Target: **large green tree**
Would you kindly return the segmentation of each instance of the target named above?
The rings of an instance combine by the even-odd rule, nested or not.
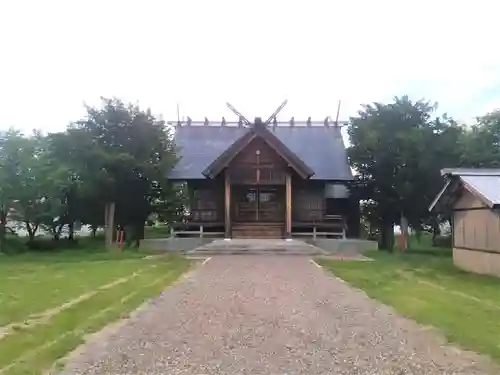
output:
[[[0,190],[1,208],[0,213],[1,223],[0,230],[3,245],[7,220],[23,224],[28,233],[30,240],[32,240],[40,227],[47,223],[52,223],[59,214],[61,210],[60,190],[65,186],[60,178],[61,174],[61,166],[52,164],[47,157],[45,138],[38,131],[27,137],[17,131],[11,130],[2,137],[0,144]]]
[[[464,151],[461,162],[465,166],[479,168],[500,168],[500,110],[496,110],[485,115],[478,117],[476,123],[470,127],[466,134],[464,142]]]
[[[0,137],[0,250],[5,251],[5,237],[8,219],[19,199],[19,194],[22,187],[26,185],[24,181],[25,174],[24,167],[32,161],[33,153],[33,144],[28,140],[19,132],[11,129]]]
[[[127,235],[137,241],[143,237],[144,223],[159,201],[163,201],[170,196],[172,188],[167,179],[168,171],[172,168],[176,161],[171,135],[163,120],[158,119],[148,110],[142,110],[138,105],[126,104],[117,99],[103,99],[101,107],[87,107],[87,115],[83,120],[73,123],[64,135],[60,135],[54,142],[57,154],[65,160],[81,182],[79,189],[82,198],[86,201],[93,201],[95,207],[99,207],[100,217],[104,219],[104,207],[111,202],[116,205],[115,217],[117,226],[127,229]],[[94,213],[83,220],[90,224],[97,225],[102,223]]]
[[[437,106],[423,100],[414,102],[405,96],[387,104],[377,103],[364,105],[356,117],[352,118],[348,132],[350,139],[349,158],[356,172],[356,193],[364,201],[362,211],[373,227],[380,229],[380,246],[391,250],[393,246],[393,229],[395,224],[401,223],[403,218],[414,228],[419,228],[430,218],[427,208],[440,187],[439,170],[446,166],[454,166],[461,152],[455,148],[454,142],[461,139],[463,131],[453,120],[445,116],[441,118],[433,118],[433,113]]]

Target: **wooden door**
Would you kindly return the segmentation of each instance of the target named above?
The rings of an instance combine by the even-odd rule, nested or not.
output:
[[[258,221],[258,192],[257,188],[249,188],[238,186],[233,186],[232,192],[233,192],[232,202],[234,202],[233,209],[233,220],[236,222],[253,222]]]
[[[232,191],[234,192],[232,201],[234,202],[233,219],[236,222],[284,222],[285,214],[285,207],[283,187],[252,186],[254,187],[234,186]]]
[[[285,216],[284,205],[284,195],[280,188],[259,187],[258,192],[258,209],[259,221],[266,222],[280,222],[284,221]]]

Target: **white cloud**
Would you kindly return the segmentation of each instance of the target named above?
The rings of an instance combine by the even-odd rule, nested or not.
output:
[[[493,93],[491,86],[500,82],[500,52],[496,47],[496,15],[499,9],[492,1],[457,2],[424,0],[419,2],[393,1],[270,1],[258,0],[250,2],[222,1],[98,1],[94,0],[75,2],[49,0],[41,1],[0,2],[0,98],[2,105],[0,128],[14,125],[28,130],[34,127],[55,130],[63,129],[67,122],[83,115],[82,102],[97,104],[100,96],[118,96],[128,100],[137,100],[169,118],[176,118],[176,102],[180,101],[181,113],[195,118],[231,116],[224,104],[228,100],[249,117],[269,115],[285,97],[290,102],[283,112],[284,117],[322,117],[335,114],[337,100],[343,98],[342,117],[354,114],[360,103],[386,100],[397,94],[409,93],[415,98],[424,97],[440,102],[442,110],[464,120],[500,105],[500,91]]]

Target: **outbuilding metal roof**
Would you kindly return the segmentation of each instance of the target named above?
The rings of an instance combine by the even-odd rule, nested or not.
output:
[[[495,205],[500,204],[500,174],[498,175],[493,175],[489,176],[485,175],[472,175],[460,176],[463,183],[479,196],[483,198],[490,207],[492,207]]]
[[[430,212],[439,205],[445,205],[449,203],[449,199],[459,186],[463,186],[474,194],[485,203],[488,207],[493,208],[500,204],[500,169],[445,169],[441,172],[448,180],[445,186],[437,196],[429,208]]]

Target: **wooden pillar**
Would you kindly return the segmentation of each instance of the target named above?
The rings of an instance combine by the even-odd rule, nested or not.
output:
[[[407,249],[408,245],[408,236],[409,238],[408,229],[408,221],[404,215],[405,214],[401,214],[400,224],[401,230],[402,243],[401,244],[401,250],[404,251]]]
[[[231,238],[231,208],[230,210],[231,204],[231,190],[229,174],[226,168],[225,175],[225,238],[227,239]]]
[[[288,172],[286,175],[286,205],[285,226],[285,234],[286,238],[291,238],[291,233],[292,211],[292,193],[291,178],[291,174]]]
[[[106,244],[104,245],[108,248],[111,248],[113,245],[113,238],[115,226],[114,222],[115,212],[115,203],[113,202],[107,202],[105,205],[105,240]]]

